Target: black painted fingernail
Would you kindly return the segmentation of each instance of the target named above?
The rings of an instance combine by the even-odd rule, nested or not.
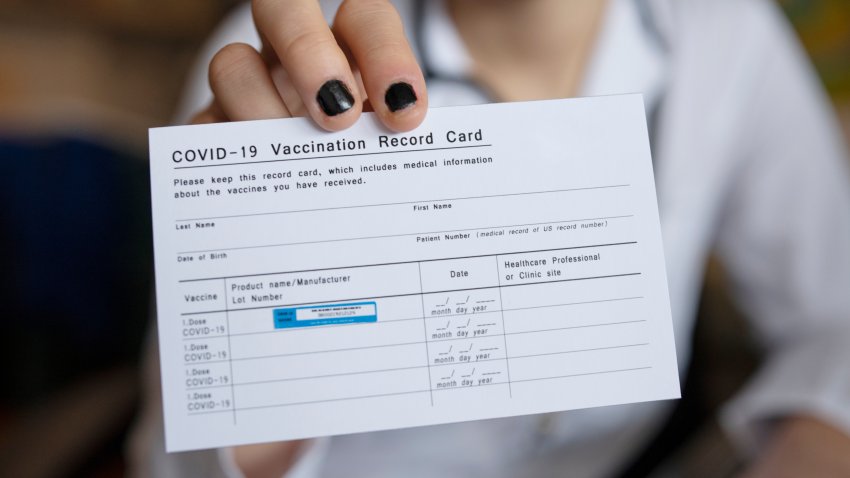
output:
[[[336,116],[352,108],[354,104],[354,99],[349,90],[344,83],[338,80],[330,80],[324,83],[317,94],[316,99],[323,111],[329,116]]]
[[[406,108],[416,103],[417,97],[411,85],[404,82],[400,82],[392,85],[387,89],[385,96],[385,102],[392,113]]]

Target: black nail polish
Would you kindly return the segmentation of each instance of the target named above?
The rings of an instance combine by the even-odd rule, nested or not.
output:
[[[416,103],[417,97],[411,85],[404,82],[400,82],[392,85],[388,88],[385,94],[385,102],[392,113],[406,108]]]
[[[324,83],[317,94],[316,99],[323,111],[329,116],[336,116],[352,108],[354,104],[354,99],[349,90],[344,83],[338,80],[330,80]]]

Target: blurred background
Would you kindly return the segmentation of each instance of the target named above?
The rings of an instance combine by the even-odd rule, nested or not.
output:
[[[139,403],[139,363],[152,303],[152,262],[147,155],[147,127],[168,125],[181,92],[182,82],[203,39],[236,2],[232,0],[3,0],[0,4],[0,305],[0,363],[4,363],[0,401],[0,477],[111,477],[124,475],[123,445]],[[674,468],[686,476],[726,477],[738,460],[716,426],[716,407],[731,395],[758,363],[758,352],[750,342],[744,322],[725,295],[723,271],[713,262],[709,267],[703,295],[690,380],[674,420],[639,466],[657,477]],[[830,93],[850,139],[850,3],[846,0],[781,0]]]

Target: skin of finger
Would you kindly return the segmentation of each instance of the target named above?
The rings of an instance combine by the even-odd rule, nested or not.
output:
[[[773,437],[762,452],[759,458],[740,478],[787,478],[804,476],[812,478],[850,476],[850,437],[817,418],[805,416],[788,417],[775,427]]]
[[[219,111],[218,113],[213,109],[212,104],[197,113],[190,119],[189,124],[193,125],[217,123],[220,122],[226,122],[227,118]]]
[[[355,122],[362,110],[362,99],[359,93],[349,64],[336,42],[316,0],[253,0],[252,4],[255,23],[260,33],[272,47],[311,117],[324,129],[336,131],[349,127]],[[348,110],[335,116],[327,116],[317,102],[316,96],[323,84],[331,80],[340,80],[346,85],[354,99],[354,105]]]
[[[427,93],[423,75],[405,35],[402,22],[396,10],[388,0],[346,0],[341,5],[334,22],[334,32],[346,45],[351,52],[360,71],[366,91],[372,105],[382,122],[390,129],[396,131],[408,131],[419,125],[424,118],[427,111]],[[387,89],[392,85],[399,82],[405,82],[412,86],[417,97],[416,103],[411,106],[392,113],[384,101]]]
[[[305,440],[294,440],[296,441],[277,442],[262,444],[237,446],[233,448],[234,460],[237,466],[246,478],[280,477],[286,474],[295,462],[298,455],[309,442]]]
[[[271,76],[278,93],[283,100],[286,107],[293,116],[298,117],[304,117],[310,115],[306,107],[294,86],[290,77],[280,64],[271,65]]]
[[[254,48],[245,44],[235,43],[223,47],[211,60],[209,68],[209,83],[219,105],[228,119],[238,121],[287,117],[291,116],[273,83],[265,62]]]

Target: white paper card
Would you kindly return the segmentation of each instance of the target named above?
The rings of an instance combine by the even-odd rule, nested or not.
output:
[[[325,133],[304,118],[151,129],[150,146],[158,321],[167,449],[177,451],[521,415],[679,397],[679,385],[656,200],[643,101],[639,95],[432,109],[420,129],[404,134],[388,133],[370,113],[345,132]]]

